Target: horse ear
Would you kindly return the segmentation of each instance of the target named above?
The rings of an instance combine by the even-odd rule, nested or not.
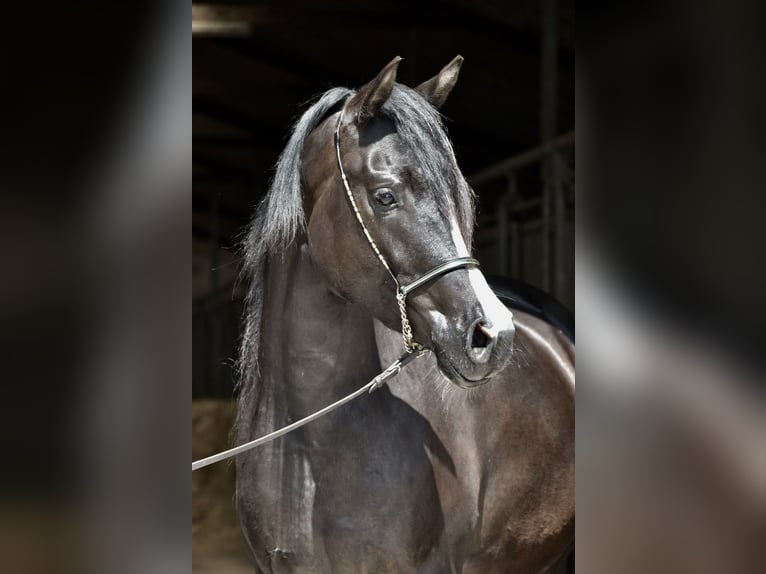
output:
[[[460,69],[464,58],[458,55],[440,71],[437,75],[416,87],[415,90],[436,108],[440,108],[445,102],[457,81]]]
[[[349,102],[347,108],[358,120],[360,124],[367,122],[375,115],[390,96],[396,77],[397,69],[402,58],[397,56],[380,71],[376,78],[360,89],[352,98]]]

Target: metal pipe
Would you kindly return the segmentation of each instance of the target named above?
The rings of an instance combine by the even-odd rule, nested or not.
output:
[[[515,215],[517,214],[526,212],[530,210],[540,208],[541,204],[540,198],[531,199],[523,201],[519,201],[515,203],[507,203],[506,210],[510,220],[513,220]],[[478,225],[480,231],[498,224],[499,220],[498,214],[494,212],[486,214],[483,214],[477,219]]]
[[[497,272],[502,275],[508,275],[508,245],[509,241],[508,228],[508,206],[515,191],[515,176],[511,172],[508,176],[508,191],[500,199],[496,208],[498,230],[497,245],[498,251],[497,255],[498,259],[498,267]]]
[[[507,210],[508,200],[504,195],[499,201],[497,206],[498,226],[498,233],[497,244],[498,248],[497,257],[498,262],[497,271],[500,275],[507,275],[508,271],[508,245],[509,241],[508,228],[508,214]]]
[[[551,245],[551,186],[549,182],[543,182],[542,199],[541,232],[541,279],[540,283],[544,291],[550,291]]]
[[[541,0],[541,49],[540,72],[540,142],[550,141],[554,137],[557,130],[557,77],[558,59],[557,48],[557,0]],[[541,283],[544,290],[551,291],[551,272],[556,270],[552,260],[552,207],[556,178],[556,165],[555,158],[548,157],[541,166],[541,174],[543,182],[542,193],[541,265],[542,273]],[[554,278],[553,284],[558,283],[558,278]]]
[[[557,130],[557,89],[558,57],[557,34],[557,0],[541,0],[541,56],[540,79],[540,141],[545,142],[554,138]]]
[[[510,275],[514,278],[523,280],[523,274],[521,268],[521,255],[522,251],[520,226],[518,221],[512,220],[510,224],[510,240],[511,254]]]
[[[506,176],[509,171],[515,171],[521,168],[532,164],[553,153],[574,145],[575,141],[575,132],[573,130],[522,153],[514,156],[479,172],[469,177],[468,179],[472,185],[478,185],[502,176]]]
[[[553,280],[554,295],[559,301],[563,300],[565,292],[565,284],[564,280],[565,268],[565,226],[566,222],[565,189],[560,176],[561,171],[558,165],[560,158],[555,154],[552,159],[554,163],[553,169],[552,190],[554,233],[554,259],[553,270],[554,282]]]

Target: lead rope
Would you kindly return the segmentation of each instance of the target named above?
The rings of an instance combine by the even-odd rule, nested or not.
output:
[[[291,432],[313,421],[357,398],[366,392],[371,393],[385,384],[387,380],[397,375],[404,366],[422,354],[419,353],[407,352],[369,382],[355,391],[331,404],[286,426],[246,443],[193,462],[192,467],[192,472],[213,464],[227,459],[260,446]]]
[[[391,277],[396,287],[396,298],[400,313],[402,327],[401,331],[405,347],[408,354],[423,350],[422,346],[414,341],[411,328],[406,309],[406,291],[401,286],[388,263],[375,242],[365,224],[349,185],[347,176],[343,167],[340,154],[340,128],[345,108],[345,104],[339,113],[334,135],[334,140],[337,162],[342,181],[348,200],[368,242],[380,261]]]

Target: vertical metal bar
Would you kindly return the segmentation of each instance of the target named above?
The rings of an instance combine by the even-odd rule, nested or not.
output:
[[[542,210],[540,231],[541,237],[541,285],[543,290],[549,292],[550,288],[551,246],[551,236],[550,183],[544,180],[542,189],[541,206]]]
[[[522,247],[521,240],[521,228],[518,219],[517,219],[519,212],[515,210],[511,212],[510,229],[510,236],[509,240],[510,246],[510,276],[517,279],[522,279],[524,274],[521,265],[521,251]],[[511,206],[514,203],[518,204],[523,199],[519,197],[518,186],[518,180],[516,172],[512,172],[509,176],[509,195],[512,199]]]
[[[511,256],[510,273],[513,278],[524,280],[523,273],[521,267],[521,263],[522,241],[519,222],[515,219],[510,222],[510,238]]]
[[[561,159],[558,154],[554,154],[552,158],[554,171],[552,182],[553,186],[552,192],[554,227],[554,280],[553,284],[554,290],[554,296],[561,302],[565,296],[565,260],[565,226],[566,208],[565,201],[564,186],[560,176],[562,172],[560,164]]]
[[[513,261],[509,262],[509,251],[514,252],[516,242],[508,230],[512,230],[515,224],[510,208],[517,199],[517,179],[515,171],[507,173],[507,191],[504,197],[504,202],[498,207],[498,216],[502,218],[502,239],[503,243],[500,250],[503,263],[502,274],[507,275],[515,276],[518,269],[514,268]]]
[[[558,66],[557,41],[557,0],[541,0],[541,54],[540,77],[540,135],[541,143],[549,141],[555,137],[557,129],[557,70]],[[541,199],[542,203],[541,238],[542,263],[541,270],[542,274],[541,283],[544,290],[550,291],[551,287],[552,248],[551,241],[551,207],[555,176],[555,163],[552,158],[548,158],[542,164],[541,175],[543,181]]]
[[[540,109],[540,131],[541,143],[545,143],[556,136],[557,128],[557,82],[558,58],[557,33],[557,0],[541,0],[541,30]]]
[[[509,243],[508,224],[508,205],[509,199],[508,195],[503,195],[500,199],[497,206],[497,226],[498,230],[497,239],[497,256],[498,262],[497,269],[497,273],[504,276],[508,274],[508,247]]]

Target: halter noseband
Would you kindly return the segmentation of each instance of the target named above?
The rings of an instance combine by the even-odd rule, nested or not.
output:
[[[356,202],[351,191],[345,171],[342,164],[340,152],[340,129],[345,107],[345,103],[339,113],[337,124],[334,133],[334,142],[338,167],[348,200],[369,244],[383,266],[388,272],[396,287],[396,297],[400,313],[402,326],[402,334],[407,352],[410,353],[423,348],[414,341],[406,310],[406,296],[411,292],[429,282],[457,269],[473,266],[478,267],[479,263],[476,259],[469,257],[458,257],[447,261],[435,267],[407,285],[401,285],[386,259],[381,252],[369,232],[362,218]]]

